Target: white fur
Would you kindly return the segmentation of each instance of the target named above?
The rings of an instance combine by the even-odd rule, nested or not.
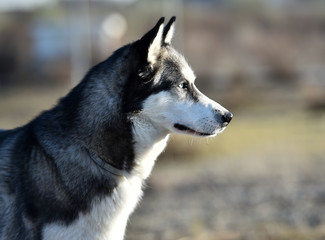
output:
[[[147,59],[149,63],[154,64],[155,64],[161,51],[161,45],[163,30],[164,26],[162,23],[160,26],[157,34],[150,46],[149,46]]]
[[[216,118],[216,110],[220,111],[220,116],[227,111],[227,110],[217,103],[202,94],[197,90],[199,94],[199,102],[194,102],[182,97],[182,94],[174,94],[168,91],[162,91],[147,98],[143,105],[143,114],[149,118],[154,124],[172,132],[180,132],[173,127],[176,123],[184,125],[198,132],[214,135],[223,131],[223,120]]]
[[[151,171],[156,159],[159,155],[165,148],[169,137],[168,132],[164,129],[160,127],[153,124],[150,119],[146,117],[143,113],[132,117],[132,121],[134,126],[133,132],[135,140],[135,146],[136,162],[135,160],[136,165],[132,173],[142,178],[142,179],[146,179],[150,175]]]
[[[170,44],[174,34],[175,28],[175,21],[170,27],[169,31],[168,31],[166,36],[164,40],[165,45],[166,44]]]
[[[196,78],[196,77],[192,69],[186,62],[184,58],[182,59],[183,61],[181,62],[184,62],[181,67],[181,71],[185,79],[189,81],[190,82],[194,83],[194,82]]]
[[[222,115],[228,112],[229,111],[218,103],[209,98],[199,91],[200,90],[195,87],[197,86],[194,86],[194,90],[198,93],[199,93],[199,103],[200,103],[204,106],[208,107],[212,107],[214,109],[219,111],[221,115]]]

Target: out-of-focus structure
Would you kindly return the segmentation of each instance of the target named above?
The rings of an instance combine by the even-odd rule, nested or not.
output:
[[[178,30],[175,43],[184,53],[194,67],[202,85],[213,91],[231,90],[231,104],[240,104],[266,98],[280,100],[307,101],[316,108],[324,105],[324,58],[325,52],[324,5],[323,1],[277,1],[273,0],[247,1],[192,1],[144,1],[126,0],[122,1],[102,0],[77,1],[71,0],[36,0],[16,1],[2,0],[0,6],[1,17],[0,32],[0,89],[10,86],[29,85],[56,85],[70,83],[74,85],[81,79],[90,66],[107,57],[120,46],[137,38],[161,15],[178,15]]]

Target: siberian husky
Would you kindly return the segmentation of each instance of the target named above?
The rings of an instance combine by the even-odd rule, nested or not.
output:
[[[112,56],[92,68],[78,85],[53,108],[44,112],[24,126],[14,129],[0,132],[0,240],[123,240],[128,217],[133,211],[142,194],[142,184],[149,175],[156,159],[166,146],[170,133],[176,133],[208,137],[222,132],[232,119],[232,114],[227,110],[201,93],[194,85],[195,75],[182,55],[177,52],[171,45],[174,30],[175,16],[164,26],[164,17],[147,33],[140,39],[117,50]]]

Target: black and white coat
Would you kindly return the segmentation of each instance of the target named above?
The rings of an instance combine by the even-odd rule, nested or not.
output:
[[[231,113],[215,102],[203,95],[194,85],[195,75],[183,57],[170,45],[173,34],[175,17],[164,26],[162,17],[155,27],[137,41],[121,48],[105,61],[92,68],[81,82],[53,108],[44,112],[25,126],[16,129],[0,132],[0,240],[122,240],[129,216],[135,208],[142,194],[142,184],[150,174],[156,158],[165,149],[170,132],[182,133],[198,136],[214,136],[225,129],[232,117]]]

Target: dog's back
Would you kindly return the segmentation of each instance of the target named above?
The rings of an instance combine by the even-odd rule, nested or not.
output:
[[[20,184],[18,172],[19,166],[14,163],[15,159],[20,160],[16,158],[20,152],[20,148],[18,143],[20,139],[24,134],[24,130],[21,128],[17,129],[11,130],[1,130],[0,133],[0,239],[19,239],[19,237],[23,238],[20,234],[16,229],[20,221],[17,217],[20,214],[15,214],[17,210],[16,194],[15,187]]]

